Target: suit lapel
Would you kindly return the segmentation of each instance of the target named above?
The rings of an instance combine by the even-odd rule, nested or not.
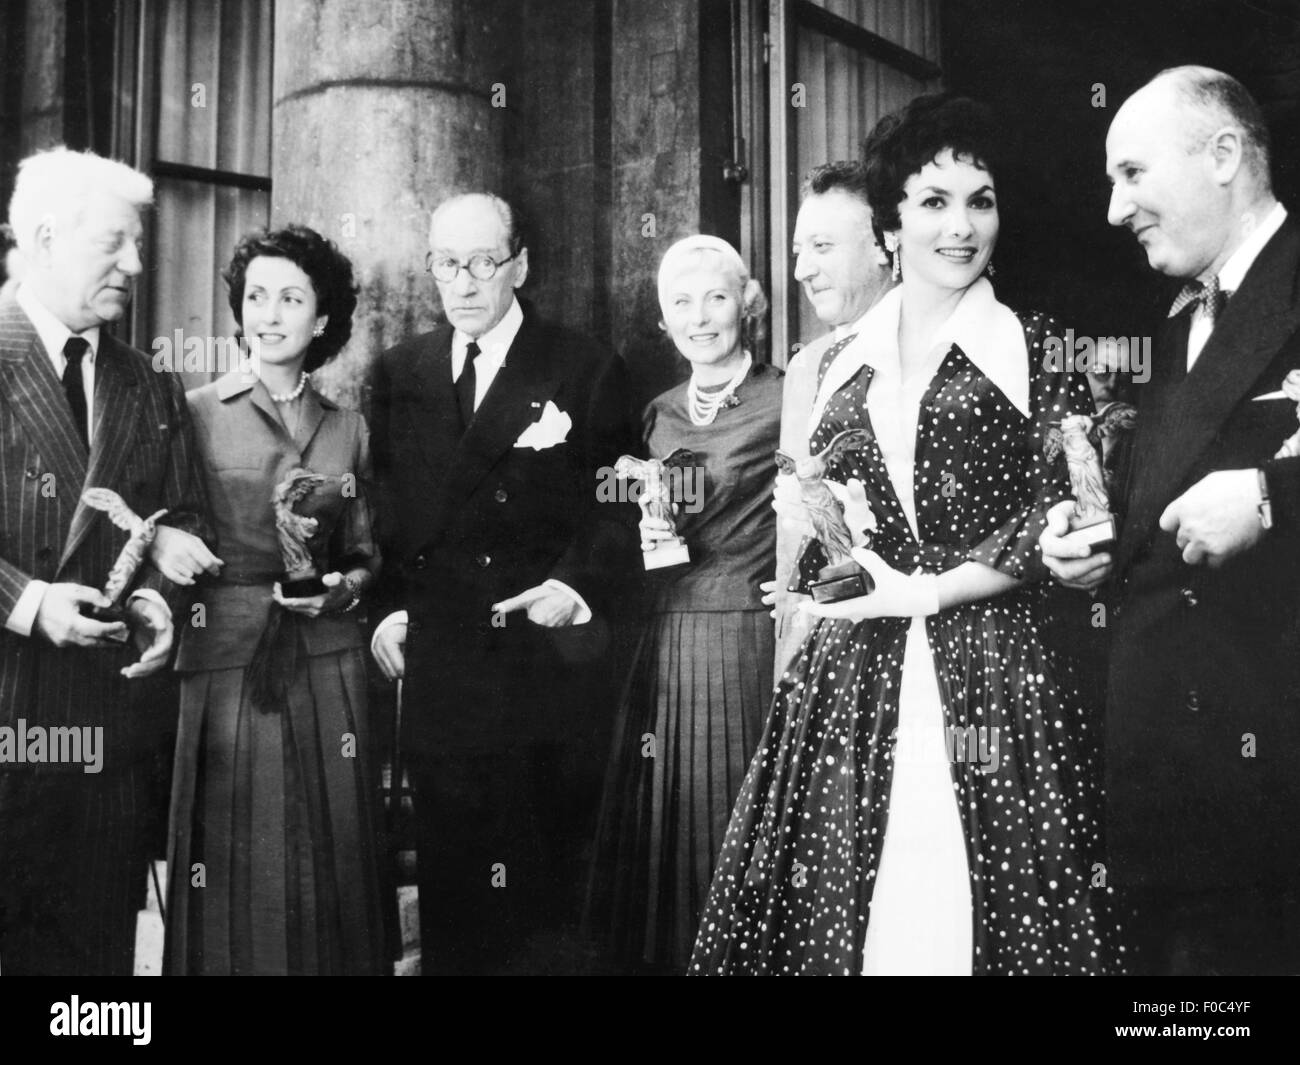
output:
[[[1297,275],[1300,264],[1300,229],[1289,219],[1256,258],[1236,295],[1230,300],[1196,362],[1181,384],[1175,382],[1178,365],[1163,365],[1164,384],[1155,391],[1155,411],[1142,408],[1136,454],[1144,464],[1137,473],[1125,540],[1129,553],[1146,538],[1166,504],[1180,492],[1187,477],[1233,411],[1263,373],[1288,338],[1300,328],[1300,302],[1296,299]],[[1161,358],[1168,360],[1186,359],[1186,329],[1176,332],[1172,324],[1162,335]],[[1171,338],[1182,335],[1182,345]]]
[[[87,457],[59,379],[34,327],[10,294],[0,301],[0,387],[14,414],[38,449],[47,472],[54,473],[56,491],[74,493],[78,498],[86,480]]]
[[[528,425],[539,419],[546,403],[558,390],[561,380],[553,374],[549,354],[542,342],[542,331],[525,319],[504,363],[496,375],[473,420],[456,447],[444,480],[437,510],[439,532],[452,510],[470,496]],[[447,392],[454,407],[454,390],[450,385],[450,358],[448,354]]]
[[[460,414],[453,384],[451,358],[452,328],[445,324],[434,331],[424,349],[417,354],[410,369],[411,379],[408,386],[421,397],[418,407],[411,408],[414,416],[409,427],[416,441],[416,449],[428,466],[436,485],[442,485],[461,437]]]
[[[85,487],[113,487],[124,463],[134,444],[139,425],[139,402],[138,383],[129,352],[104,331],[95,361],[94,430],[88,469],[84,482]],[[99,512],[89,507],[79,497],[60,563],[65,565],[88,534],[96,520],[106,520]]]

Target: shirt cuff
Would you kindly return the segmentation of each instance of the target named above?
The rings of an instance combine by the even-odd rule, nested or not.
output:
[[[571,625],[580,625],[588,623],[592,618],[592,613],[585,601],[578,593],[565,583],[555,579],[547,579],[542,586],[563,592],[569,596],[580,608]]]
[[[128,605],[137,598],[143,598],[160,606],[166,613],[169,619],[171,618],[171,611],[169,606],[163,597],[157,590],[149,588],[139,588],[134,591],[128,596],[127,603]]]
[[[33,579],[24,589],[5,623],[5,629],[23,636],[30,636],[39,607],[49,586],[49,582]]]
[[[406,625],[410,622],[407,610],[399,610],[387,615],[375,628],[370,645],[371,656],[377,658],[377,645],[378,639],[383,630],[393,625],[399,624]]]

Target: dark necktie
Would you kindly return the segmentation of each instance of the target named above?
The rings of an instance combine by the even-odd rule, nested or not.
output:
[[[856,334],[852,334],[841,339],[832,344],[822,356],[819,366],[817,380],[817,387],[819,391],[828,370],[835,359],[843,349],[856,339]]]
[[[1172,318],[1188,307],[1200,304],[1206,317],[1213,323],[1225,307],[1229,294],[1220,288],[1218,277],[1213,275],[1206,283],[1192,281],[1185,284],[1173,303],[1168,313],[1168,317]]]
[[[463,425],[468,428],[474,417],[474,405],[476,386],[475,358],[481,353],[476,341],[470,341],[466,348],[464,364],[460,375],[456,382],[456,392]]]
[[[88,413],[82,373],[82,359],[89,350],[90,344],[85,338],[73,335],[66,341],[63,351],[66,360],[66,364],[62,378],[62,384],[73,415],[73,419],[83,444],[89,450],[88,433]]]

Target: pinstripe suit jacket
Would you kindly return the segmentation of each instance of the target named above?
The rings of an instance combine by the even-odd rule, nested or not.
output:
[[[128,535],[79,500],[85,486],[112,488],[141,516],[167,507],[166,523],[208,536],[203,478],[194,461],[194,447],[183,390],[176,376],[153,372],[147,356],[103,334],[95,362],[95,436],[87,459],[58,378],[31,322],[9,292],[0,298],[0,618],[7,618],[32,579],[102,586]],[[104,726],[105,770],[124,766],[147,747],[158,726],[117,671],[139,655],[132,643],[120,649],[55,648],[38,636],[23,637],[5,629],[0,632],[0,725],[15,726],[21,717],[31,726]],[[136,587],[153,587],[170,603],[177,625],[185,623],[179,591],[146,563],[136,576]],[[18,768],[6,763],[0,772]]]

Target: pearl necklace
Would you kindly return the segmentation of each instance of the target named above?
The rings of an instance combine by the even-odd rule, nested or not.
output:
[[[275,403],[283,404],[292,402],[301,396],[308,380],[308,374],[303,370],[296,388],[292,392],[285,394],[278,394],[271,391],[270,396]]]
[[[750,354],[746,352],[740,367],[724,388],[716,392],[702,394],[693,375],[687,387],[687,399],[688,413],[693,424],[702,427],[713,423],[718,413],[725,405],[749,371],[752,361]]]

